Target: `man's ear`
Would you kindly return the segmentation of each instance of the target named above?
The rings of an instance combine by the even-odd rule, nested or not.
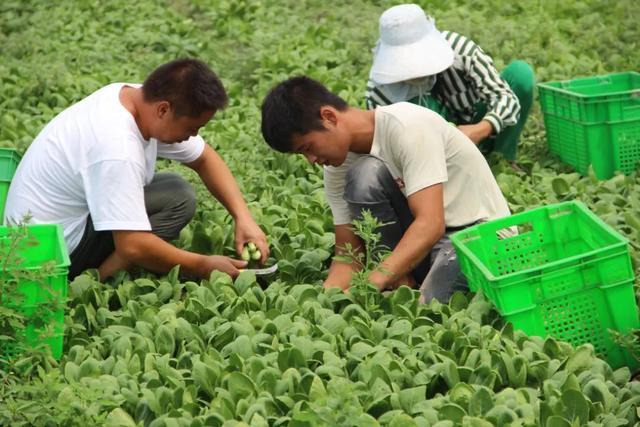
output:
[[[167,101],[161,101],[157,103],[156,108],[156,112],[159,118],[162,118],[171,111],[171,104]]]
[[[338,121],[337,111],[334,107],[330,106],[320,106],[320,116],[322,120],[325,125],[329,125],[336,126]]]

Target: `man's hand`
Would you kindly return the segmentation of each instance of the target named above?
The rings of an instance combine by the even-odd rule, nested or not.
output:
[[[407,274],[402,277],[395,280],[393,278],[390,274],[377,270],[370,273],[369,278],[370,283],[374,285],[377,289],[381,291],[388,290],[394,290],[398,288],[403,285],[407,286],[411,288],[416,288],[416,282],[410,274]]]
[[[231,172],[220,156],[210,146],[206,145],[201,157],[186,165],[197,172],[213,196],[223,204],[227,210],[235,219],[235,241],[236,251],[240,255],[245,244],[251,241],[255,243],[262,255],[261,262],[265,262],[269,254],[269,250],[266,237],[260,228],[252,218],[236,182]]]
[[[342,290],[346,292],[349,288],[349,284],[345,285],[339,284],[338,283],[325,281],[323,284],[323,288],[328,289],[333,288],[337,288]]]
[[[477,145],[485,139],[489,137],[493,132],[493,127],[490,122],[482,119],[479,123],[468,125],[459,125],[458,129],[464,133],[473,143]]]
[[[229,274],[234,280],[240,273],[239,269],[246,267],[247,263],[246,261],[237,260],[224,256],[214,255],[212,256],[206,256],[203,267],[203,277],[210,275],[211,271],[216,270]]]
[[[112,232],[115,245],[115,253],[104,262],[99,269],[102,278],[111,274],[118,268],[125,268],[133,263],[154,272],[165,273],[178,264],[182,266],[181,271],[188,276],[200,278],[208,278],[212,270],[219,270],[236,277],[239,273],[238,269],[246,267],[246,262],[222,256],[213,256],[203,255],[179,249],[161,239],[157,236],[148,231],[138,231],[118,230]]]
[[[389,283],[393,280],[390,274],[378,270],[374,270],[369,274],[368,278],[370,283],[376,287],[379,291],[383,291],[387,288]]]
[[[260,262],[264,265],[269,255],[269,248],[265,234],[251,217],[237,220],[235,226],[235,240],[236,250],[238,254],[241,254],[243,249],[244,245],[250,242],[253,242],[261,252],[261,258]]]
[[[356,262],[349,262],[339,261],[334,257],[331,264],[327,278],[323,284],[324,288],[328,288],[337,287],[348,293],[348,291],[353,273],[361,269]],[[335,225],[335,246],[336,256],[348,257],[350,255],[346,248],[351,248],[355,256],[361,252],[364,246],[362,242],[354,232],[351,225],[347,224]]]
[[[399,279],[394,283],[391,285],[392,289],[396,289],[404,285],[408,287],[413,289],[417,287],[417,283],[411,274],[406,274],[405,276]]]

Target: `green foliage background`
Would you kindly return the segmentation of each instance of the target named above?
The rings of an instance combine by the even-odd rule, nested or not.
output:
[[[55,2],[6,0],[0,2],[0,145],[25,150],[35,135],[56,113],[100,87],[114,81],[140,82],[158,64],[178,57],[195,56],[205,60],[220,75],[230,95],[230,104],[201,133],[221,153],[235,174],[256,217],[268,233],[281,267],[278,285],[261,296],[250,277],[241,292],[220,278],[202,284],[209,292],[170,278],[125,280],[106,286],[84,276],[71,294],[65,357],[58,366],[50,361],[24,379],[4,371],[0,391],[0,424],[21,425],[138,425],[188,425],[220,425],[229,418],[257,425],[427,425],[436,418],[453,424],[484,425],[479,418],[502,424],[513,420],[529,426],[545,421],[555,425],[636,422],[640,390],[624,370],[613,372],[585,350],[575,351],[560,344],[500,332],[502,326],[482,301],[454,301],[450,307],[417,307],[414,295],[396,296],[394,309],[388,296],[370,302],[366,313],[345,306],[367,306],[355,296],[327,295],[299,283],[318,284],[332,249],[331,219],[322,194],[321,170],[298,158],[270,152],[259,134],[259,105],[270,86],[293,74],[307,74],[323,82],[354,105],[361,105],[380,13],[395,2],[383,1],[220,1],[216,0],[136,1],[60,0]],[[640,11],[635,1],[439,1],[420,1],[439,26],[470,36],[492,55],[499,69],[515,58],[531,62],[539,82],[637,69]],[[497,178],[514,212],[559,200],[582,199],[604,220],[631,239],[635,266],[640,235],[639,175],[601,181],[575,174],[547,152],[541,113],[535,105],[517,160],[526,172],[514,172],[499,158],[490,159]],[[160,167],[181,171],[196,183],[200,199],[196,220],[181,234],[179,245],[199,252],[231,252],[232,234],[225,212],[184,168],[163,162]],[[284,384],[259,381],[252,370],[263,365],[273,368]],[[247,411],[267,391],[276,415]],[[177,332],[176,318],[188,319],[198,333]],[[300,337],[314,338],[314,353],[297,354],[292,348],[309,349]],[[184,307],[190,299],[208,301],[210,308]],[[331,313],[348,322],[349,329],[336,317],[321,329],[317,324]],[[416,339],[409,331],[429,326]],[[238,348],[222,350],[229,342],[239,342]],[[480,351],[471,359],[464,347]],[[137,320],[149,323],[132,332]],[[470,377],[469,370],[481,371],[481,377]],[[370,347],[383,356],[372,359]],[[410,324],[397,326],[403,315]],[[420,404],[424,396],[437,398]]]

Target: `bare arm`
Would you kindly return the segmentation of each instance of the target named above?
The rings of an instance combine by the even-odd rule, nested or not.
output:
[[[196,171],[208,189],[215,198],[220,201],[229,212],[236,219],[251,216],[236,181],[231,172],[218,153],[209,146],[205,144],[204,150],[198,159],[185,165]]]
[[[458,129],[462,131],[473,143],[477,145],[490,136],[494,133],[494,129],[492,124],[486,120],[482,120],[475,124],[463,125],[459,125]]]
[[[409,273],[425,256],[444,234],[445,228],[442,184],[437,184],[421,190],[409,196],[408,201],[409,207],[415,218],[396,247],[385,261],[369,277],[371,282],[380,289],[384,289]]]
[[[219,270],[227,273],[234,277],[239,274],[238,268],[244,267],[247,263],[222,256],[210,256],[198,254],[179,249],[170,244],[148,231],[112,231],[115,247],[115,254],[117,258],[124,261],[128,264],[138,265],[148,270],[159,273],[166,273],[177,264],[181,265],[182,272],[190,276],[200,278],[208,278],[212,270]],[[112,262],[105,262],[100,268],[101,277],[107,277],[113,273],[113,269],[119,267]]]
[[[218,153],[206,144],[201,157],[186,165],[197,173],[213,196],[222,203],[235,220],[236,224],[235,238],[236,250],[240,254],[245,243],[252,241],[256,244],[262,255],[262,262],[266,261],[269,254],[269,249],[265,234],[255,222],[240,191],[239,187],[231,172]]]

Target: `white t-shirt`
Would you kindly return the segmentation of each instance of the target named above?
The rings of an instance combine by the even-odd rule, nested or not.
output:
[[[429,109],[405,102],[376,108],[374,137],[370,154],[382,160],[406,197],[420,190],[439,183],[443,183],[443,190],[445,223],[447,227],[463,226],[481,220],[489,220],[510,215],[508,205],[484,157],[478,149],[462,132]],[[346,176],[349,166],[363,154],[349,153],[345,162],[338,167],[326,166],[323,171],[326,197],[331,208],[335,225],[348,224],[352,222],[347,203],[344,198]]]
[[[5,224],[22,222],[26,214],[32,215],[31,223],[56,223],[62,225],[68,250],[72,252],[81,240],[89,213],[96,230],[151,230],[145,207],[144,186],[152,182],[157,156],[186,163],[196,160],[203,152],[205,143],[199,135],[181,143],[171,144],[159,143],[156,139],[145,140],[140,132],[132,115],[120,102],[119,96],[122,86],[140,87],[139,84],[114,83],[104,87],[58,114],[39,134],[30,146],[18,166],[8,192],[4,220]]]

